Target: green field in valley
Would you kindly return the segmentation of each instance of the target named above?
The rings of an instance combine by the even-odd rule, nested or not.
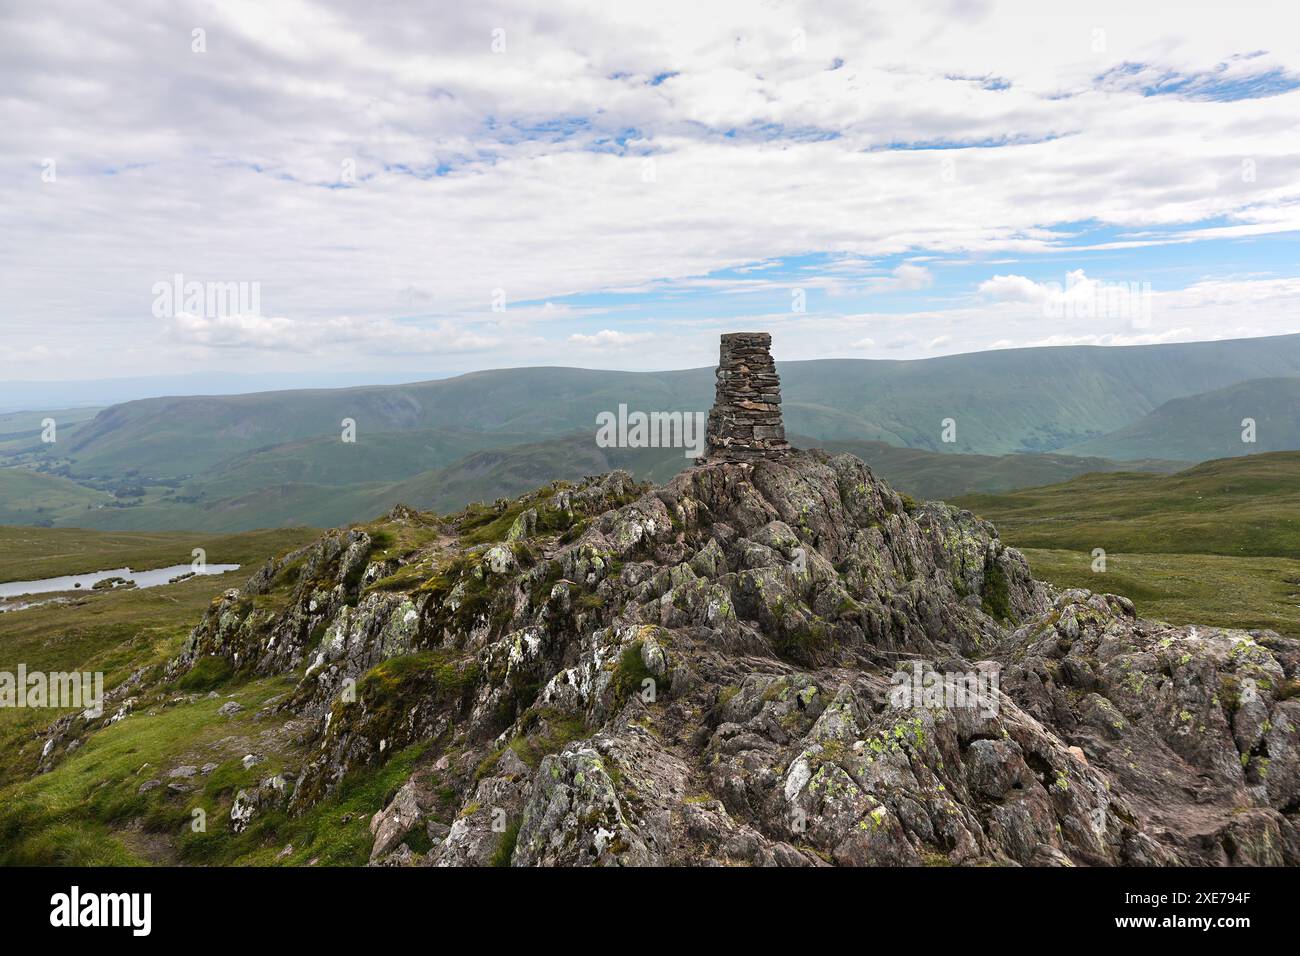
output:
[[[250,567],[272,555],[315,538],[320,532],[309,528],[274,529],[228,534],[210,534],[191,532],[110,532],[71,528],[40,528],[0,525],[0,582],[36,579],[91,572],[125,566],[137,571],[191,563],[193,548],[204,548],[207,563],[215,564],[241,564],[251,574]]]
[[[1182,624],[1203,624],[1246,629],[1267,628],[1300,639],[1300,560],[1281,558],[1244,558],[1182,553],[1147,554],[1137,553],[1108,553],[1104,574],[1092,571],[1093,558],[1089,553],[1065,550],[1022,549],[1036,577],[1050,581],[1060,587],[1080,587],[1088,590],[1121,594],[1133,600],[1141,616]]]
[[[1264,627],[1300,637],[1300,452],[1281,452],[1206,462],[1173,475],[1121,474],[1089,475],[1055,485],[994,495],[970,495],[954,501],[995,523],[1004,541],[1024,551],[1036,575],[1059,586],[1124,594],[1134,600],[1141,614],[1174,622],[1251,628]],[[1106,571],[1093,572],[1093,550],[1106,551]]]

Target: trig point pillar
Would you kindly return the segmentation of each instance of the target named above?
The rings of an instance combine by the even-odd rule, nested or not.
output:
[[[715,402],[708,418],[707,435],[707,457],[711,459],[731,459],[748,460],[785,455],[791,447],[786,440],[782,418],[779,378],[770,351],[771,335],[763,332],[740,332],[721,335]]]

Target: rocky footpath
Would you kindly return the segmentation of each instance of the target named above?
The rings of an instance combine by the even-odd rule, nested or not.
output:
[[[1140,619],[1124,597],[1053,589],[1032,579],[1025,560],[978,517],[937,502],[917,504],[895,493],[856,458],[795,451],[770,460],[705,462],[660,487],[639,486],[619,472],[440,518],[402,509],[369,526],[336,532],[267,566],[216,601],[169,669],[171,679],[219,659],[241,674],[293,674],[296,689],[275,705],[304,726],[301,768],[244,797],[231,811],[234,828],[273,804],[296,813],[330,798],[348,774],[365,774],[413,744],[424,748],[410,780],[372,810],[373,863],[391,865],[1042,865],[1293,864],[1300,862],[1299,642],[1270,633],[1173,626]],[[922,675],[938,697],[899,699],[899,674]],[[94,723],[78,717],[46,748],[52,761]],[[983,688],[978,699],[960,696],[964,685]]]

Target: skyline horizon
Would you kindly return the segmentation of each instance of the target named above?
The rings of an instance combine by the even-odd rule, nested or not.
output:
[[[360,371],[295,372],[282,374],[197,371],[178,375],[130,376],[83,379],[54,379],[0,380],[0,416],[65,408],[70,409],[101,408],[133,401],[172,397],[220,397],[278,392],[325,391],[411,385],[454,379],[482,373],[548,369],[584,372],[614,372],[649,375],[694,371],[715,367],[707,364],[647,369],[609,366],[550,364],[518,365],[495,365],[416,378],[394,375],[388,379],[368,377],[376,373]],[[792,359],[776,359],[778,365],[833,361],[891,363],[915,363],[1001,352],[1065,349],[1138,349],[1170,346],[1211,345],[1264,338],[1284,338],[1300,336],[1300,331],[1233,338],[1212,338],[1178,342],[1113,345],[1058,345],[1010,346],[911,358],[871,357],[839,355]],[[16,404],[7,396],[29,388],[103,388],[109,395],[115,384],[119,386],[135,385],[137,393],[127,397],[70,400],[61,406],[47,398],[27,406]],[[201,386],[191,392],[145,391],[154,382],[212,379],[235,381],[242,378],[260,381],[262,386],[236,390],[221,390],[217,385]],[[275,377],[300,379],[309,376],[320,384],[302,382],[278,387],[270,383]],[[730,331],[766,331],[750,329],[735,329]],[[325,380],[332,375],[336,380],[331,384]],[[357,379],[349,382],[340,379]]]

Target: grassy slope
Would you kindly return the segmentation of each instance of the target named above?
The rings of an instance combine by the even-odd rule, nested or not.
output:
[[[190,823],[192,806],[204,807],[201,795],[159,796],[138,794],[140,784],[181,763],[220,762],[222,776],[235,771],[237,754],[219,748],[221,739],[266,724],[250,716],[272,693],[288,690],[288,682],[267,680],[244,686],[235,696],[248,710],[229,721],[215,714],[225,700],[204,698],[170,708],[136,715],[89,737],[83,748],[63,761],[53,773],[13,781],[0,792],[0,865],[137,865],[149,862],[174,863],[172,848],[155,851],[151,842],[123,826],[130,819],[144,819],[150,827],[168,830],[174,841]],[[213,830],[229,832],[227,822],[216,816],[211,822]],[[266,764],[252,768],[263,773],[277,769]]]
[[[0,468],[0,523],[74,522],[86,515],[88,511],[113,500],[111,495],[85,487],[65,478],[42,474],[21,468]]]
[[[52,417],[60,428],[64,426],[94,418],[103,409],[98,407],[77,407],[44,411],[23,411],[0,413],[0,443],[14,438],[39,436],[43,421]]]
[[[245,565],[239,572],[215,577],[199,577],[159,588],[78,594],[72,604],[43,606],[0,614],[0,671],[14,673],[20,662],[31,671],[103,671],[106,689],[110,689],[139,667],[160,666],[178,652],[182,641],[214,597],[228,587],[239,585],[264,559],[304,544],[318,536],[315,530],[300,529],[211,538],[188,535],[110,535],[59,529],[0,528],[0,577],[10,580],[30,575],[75,573],[118,564],[145,567],[187,562],[191,542],[209,548],[209,560]],[[59,711],[0,708],[0,785],[8,783],[33,767],[41,744],[33,734],[59,715]]]
[[[591,437],[596,413],[625,404],[634,409],[705,410],[714,397],[711,368],[650,374],[535,367],[482,372],[447,380],[396,386],[151,399],[112,406],[91,420],[62,425],[56,445],[42,445],[34,433],[0,442],[0,465],[17,464],[75,476],[90,487],[84,499],[60,481],[18,495],[0,485],[0,521],[129,530],[188,528],[212,532],[294,524],[329,525],[372,517],[397,500],[448,509],[475,498],[519,493],[541,481],[622,466],[661,480],[682,466],[669,455],[631,451],[608,455],[570,440],[575,431]],[[1076,347],[1001,351],[906,362],[845,360],[782,363],[787,428],[815,443],[861,451],[882,474],[919,498],[1060,481],[1084,469],[1107,470],[1109,463],[1084,464],[1058,458],[923,459],[922,450],[956,454],[1054,448],[1109,432],[1193,388],[1215,387],[1268,375],[1300,375],[1300,336],[1112,349]],[[1256,394],[1263,441],[1282,441],[1284,410],[1276,413]],[[143,497],[97,505],[122,486],[145,488]],[[957,419],[957,444],[939,442],[940,422]],[[357,444],[338,440],[343,418],[357,421]],[[475,456],[528,442],[506,461]],[[911,446],[914,455],[891,454],[886,445]],[[1145,439],[1124,453],[1151,455]]]
[[[1070,449],[1071,453],[1100,455],[1118,459],[1130,459],[1154,455],[1196,461],[1300,448],[1300,377],[1251,380],[1222,389],[1170,401],[1137,421],[1113,433]],[[1256,421],[1256,443],[1242,442],[1242,421],[1248,417]]]
[[[272,555],[314,539],[319,532],[308,528],[257,531],[248,533],[215,535],[189,532],[121,533],[71,528],[40,528],[0,526],[0,581],[24,580],[91,572],[108,568],[126,566],[140,570],[190,563],[193,548],[204,548],[208,563],[238,564],[249,567]],[[3,639],[6,618],[0,618],[0,643]]]
[[[650,374],[538,368],[475,373],[453,379],[405,385],[328,390],[300,390],[231,396],[146,399],[111,407],[82,429],[63,452],[73,458],[76,474],[121,474],[134,469],[154,478],[200,473],[233,456],[280,443],[321,436],[338,437],[343,418],[356,420],[359,435],[397,431],[441,429],[463,432],[527,433],[540,437],[593,426],[596,412],[626,402],[649,408],[689,408],[674,392],[668,378]]]
[[[446,466],[390,481],[371,481],[340,487],[289,481],[223,498],[217,493],[226,486],[221,479],[197,486],[204,496],[195,502],[154,496],[134,507],[97,510],[77,519],[87,526],[107,529],[140,530],[161,527],[187,527],[215,531],[280,525],[287,521],[324,527],[371,518],[400,503],[427,510],[451,511],[473,501],[516,496],[555,479],[572,480],[622,467],[639,478],[663,482],[690,463],[679,449],[599,449],[590,432],[475,452]],[[917,498],[946,498],[966,492],[1003,489],[1057,481],[1087,472],[1116,470],[1118,463],[1058,455],[979,456],[947,454],[860,441],[827,441],[792,435],[795,445],[858,454],[893,485]],[[355,446],[332,442],[329,454],[337,459],[328,476],[339,478],[377,457],[376,474],[382,474],[383,447],[376,448],[363,438]],[[1126,464],[1168,472],[1182,463],[1150,462]],[[397,439],[407,433],[388,433],[384,439]]]
[[[788,429],[825,438],[880,438],[876,435],[806,428],[800,416],[804,406],[835,409],[880,428],[892,443],[941,451],[991,454],[1058,449],[1119,428],[1171,399],[1255,378],[1297,375],[1300,336],[1123,348],[1070,347],[1004,350],[902,362],[832,360],[780,364]],[[940,440],[941,421],[949,416],[957,419],[957,443],[945,446]]]
[[[218,698],[206,697],[207,687],[176,687],[178,696],[170,706],[140,711],[88,739],[85,745],[47,774],[31,776],[41,745],[40,732],[60,711],[0,709],[0,864],[128,865],[144,863],[364,863],[370,846],[367,814],[408,775],[421,750],[418,746],[397,755],[380,769],[345,781],[338,794],[298,819],[269,813],[244,835],[231,836],[226,820],[235,791],[301,761],[282,716],[256,713],[270,697],[290,689],[292,680],[283,676],[243,682],[217,682]],[[242,572],[230,577],[198,578],[161,588],[84,595],[75,605],[51,606],[0,615],[0,670],[13,672],[20,661],[31,670],[101,670],[110,689],[140,666],[159,670],[174,654],[216,593],[247,576]],[[313,539],[317,532],[300,529],[287,532],[262,532],[210,542],[215,553],[250,565]],[[97,536],[78,531],[84,545],[93,539],[116,554],[170,560],[171,535]],[[64,532],[46,529],[0,529],[33,535],[32,547],[65,570],[86,570],[85,553],[70,549]],[[170,767],[217,763],[189,794],[173,794],[163,787],[146,794],[137,792],[144,780],[166,778]],[[215,713],[228,697],[240,701],[246,710],[228,719]],[[191,827],[195,808],[208,814],[209,831],[197,834]],[[263,755],[265,761],[246,771],[240,760],[249,751]],[[284,843],[293,843],[296,853],[277,859]]]
[[[1133,599],[1141,615],[1180,624],[1209,624],[1223,627],[1266,628],[1300,638],[1300,560],[1277,557],[1250,558],[1200,554],[1156,554],[1126,553],[1108,554],[1105,574],[1093,573],[1091,553],[1065,550],[1024,549],[1035,575],[1063,587],[1079,587],[1121,594]]]
[[[848,452],[867,462],[875,472],[897,489],[919,499],[948,499],[979,492],[995,492],[1054,483],[1090,473],[1134,470],[1169,473],[1186,467],[1188,463],[1169,461],[1116,462],[1098,458],[1076,457],[1052,453],[993,456],[938,453],[920,449],[898,447],[881,443],[847,440],[812,441],[795,436],[791,440],[799,447],[820,446],[831,452]]]
[[[1109,552],[1202,553],[1235,556],[1300,556],[1300,452],[1282,452],[1204,463],[1170,476],[1127,473],[1084,476],[1065,483],[995,495],[970,495],[954,501],[995,522],[1003,536],[1018,546],[1089,551],[1100,546]]]
[[[449,467],[402,482],[383,494],[385,502],[401,501],[421,508],[446,511],[461,507],[469,501],[516,496],[554,479],[572,479],[624,467],[639,478],[662,482],[691,464],[678,449],[598,449],[589,435],[579,435],[475,454]],[[1054,481],[1093,471],[1113,470],[1122,466],[1112,462],[1055,455],[981,456],[947,454],[854,440],[823,440],[792,434],[792,443],[801,448],[821,447],[832,453],[846,452],[860,456],[891,484],[917,498],[947,498],[968,490],[988,490]],[[1186,463],[1154,462],[1142,463],[1153,470],[1169,472]]]
[[[425,429],[376,433],[360,432],[356,443],[343,443],[337,434],[294,441],[251,452],[222,463],[200,481],[181,489],[182,496],[200,491],[209,500],[239,496],[263,488],[284,484],[345,485],[396,481],[451,464],[467,456],[486,449],[510,447],[536,440],[536,435],[517,433],[490,433],[437,429]]]
[[[640,479],[664,481],[691,464],[681,449],[603,449],[596,446],[591,434],[582,434],[507,449],[480,452],[437,472],[416,476],[394,486],[389,493],[397,499],[418,508],[449,512],[475,500],[491,501],[499,497],[514,497],[557,479],[574,480],[616,469],[628,470]]]
[[[1212,461],[1169,476],[1127,474],[1091,475],[1056,485],[996,495],[970,495],[956,502],[995,522],[1005,541],[1024,550],[1036,574],[1061,586],[1078,586],[1124,594],[1134,599],[1141,613],[1177,622],[1269,628],[1300,637],[1300,452],[1287,452]],[[1108,552],[1104,575],[1092,572],[1092,551],[1098,547]]]
[[[372,517],[389,508],[386,482],[376,482],[344,487],[289,483],[277,485],[214,501],[178,502],[172,497],[151,495],[141,503],[130,507],[106,508],[87,513],[77,520],[82,527],[103,531],[148,532],[160,529],[193,529],[191,533],[215,534],[238,533],[261,528],[283,528],[299,526],[330,527]]]
[[[641,478],[666,479],[688,464],[681,449],[599,449],[590,433],[477,452],[443,468],[422,472],[395,482],[375,481],[343,486],[296,483],[284,483],[226,498],[182,503],[157,497],[137,507],[98,510],[79,519],[89,527],[118,530],[144,530],[160,527],[190,527],[212,532],[282,525],[288,522],[324,527],[371,519],[400,503],[425,510],[452,511],[472,501],[516,496],[555,479],[575,479],[624,467]],[[350,453],[364,459],[368,450],[360,445]]]

